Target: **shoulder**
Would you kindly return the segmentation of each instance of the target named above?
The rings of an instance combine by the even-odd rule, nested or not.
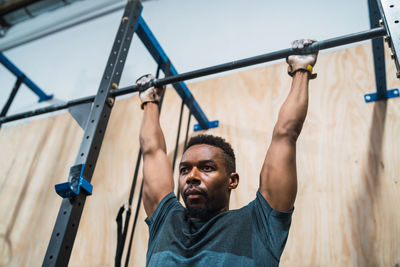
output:
[[[286,211],[280,211],[273,208],[271,206],[268,201],[264,198],[260,191],[258,190],[256,194],[256,198],[251,202],[247,205],[250,209],[254,210],[254,209],[258,210],[262,210],[264,216],[282,217],[283,218],[290,219],[294,210],[294,208],[293,207],[290,211],[284,212]]]
[[[171,213],[175,211],[183,211],[184,209],[180,202],[177,199],[173,191],[164,197],[159,204],[156,209],[152,216],[145,219],[145,222],[151,227],[152,224],[158,223],[158,224],[165,220],[166,217]]]
[[[258,235],[262,236],[265,241],[278,250],[279,246],[285,243],[287,238],[291,223],[292,214],[294,208],[288,212],[284,212],[277,210],[273,209],[259,191],[257,193],[256,199],[250,203],[253,223],[254,228],[255,226],[255,231]]]

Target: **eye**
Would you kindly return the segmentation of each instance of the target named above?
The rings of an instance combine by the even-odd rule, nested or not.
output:
[[[208,165],[204,166],[203,165],[202,169],[207,172],[213,171],[215,169],[211,166],[206,166]]]
[[[181,167],[183,168],[180,168],[180,174],[183,175],[188,173],[189,172],[189,168],[185,167]]]

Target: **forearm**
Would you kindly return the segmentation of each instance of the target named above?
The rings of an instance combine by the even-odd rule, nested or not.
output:
[[[294,202],[296,197],[297,189],[296,150],[296,142],[301,130],[307,114],[308,104],[308,82],[312,75],[312,68],[315,64],[317,59],[317,53],[305,55],[292,55],[287,58],[288,68],[288,74],[293,77],[291,88],[288,96],[282,106],[279,113],[277,122],[275,126],[270,146],[268,150],[260,176],[260,191],[272,208],[283,211],[287,211],[293,208]],[[313,43],[313,40],[307,39],[300,39],[292,42],[292,49],[300,49]]]
[[[296,141],[300,133],[306,116],[308,104],[308,89],[309,73],[297,71],[294,75],[290,91],[288,96],[282,106],[279,113],[278,120],[275,126],[271,143],[266,156],[260,176],[260,191],[272,208],[282,211],[289,211],[293,207],[297,191],[296,153]]]
[[[143,154],[150,153],[161,149],[162,151],[166,153],[166,146],[164,136],[160,126],[159,119],[159,112],[158,105],[154,103],[147,103],[144,107],[144,113],[141,126],[140,135],[140,143]]]
[[[164,137],[159,120],[159,104],[164,88],[159,88],[151,87],[139,93],[142,105],[141,106],[144,111],[140,132],[140,144],[143,157],[143,203],[147,216],[150,218],[162,199],[169,193],[173,191],[174,187],[172,168],[166,153],[166,146]],[[138,86],[143,86],[155,79],[151,74],[147,74],[138,79],[136,82]]]
[[[308,104],[308,90],[309,76],[308,72],[303,72],[297,71],[294,75],[292,82],[291,88],[288,96],[281,108],[279,113],[278,120],[275,126],[274,131],[274,137],[283,136],[287,136],[293,139],[293,141],[296,141],[300,133],[305,119],[307,114]]]
[[[160,202],[168,193],[173,191],[174,185],[171,165],[166,154],[166,146],[164,136],[159,123],[159,113],[158,104],[149,102],[144,105],[144,111],[140,133],[140,143],[143,156],[143,174],[144,178],[143,191],[143,203],[147,216],[151,217]]]

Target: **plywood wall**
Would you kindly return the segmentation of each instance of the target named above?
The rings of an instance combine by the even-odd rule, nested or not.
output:
[[[375,91],[371,46],[366,44],[320,55],[316,69],[320,77],[310,82],[310,103],[308,116],[298,143],[298,174],[299,186],[292,226],[287,244],[281,260],[281,266],[394,266],[400,263],[400,192],[400,119],[400,98],[382,102],[365,104],[363,94]],[[61,200],[54,191],[54,184],[65,181],[78,149],[83,132],[67,113],[9,127],[5,124],[0,131],[0,266],[41,266]],[[210,120],[219,119],[220,127],[206,132],[223,136],[231,142],[236,152],[240,184],[232,196],[231,208],[241,207],[253,199],[258,186],[258,177],[280,106],[289,92],[290,82],[285,63],[274,64],[191,84],[190,88]],[[69,266],[113,266],[116,246],[116,216],[119,208],[128,197],[138,150],[138,132],[142,114],[137,96],[116,101],[92,182],[95,190],[86,202]],[[173,90],[167,90],[161,120],[167,142],[169,157],[173,155],[181,101]],[[141,207],[137,229],[134,235],[130,266],[144,266],[148,232],[144,222],[145,214]],[[394,78],[394,64],[387,58],[388,88],[400,88],[400,82]],[[184,140],[185,126],[181,131],[179,153],[180,157]],[[187,121],[187,110],[184,111],[183,126]],[[133,199],[136,204],[139,186]]]

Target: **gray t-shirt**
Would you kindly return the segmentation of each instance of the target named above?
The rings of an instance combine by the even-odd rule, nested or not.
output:
[[[282,212],[272,209],[258,190],[256,198],[246,206],[240,209],[223,212],[205,222],[193,221],[185,217],[185,209],[176,198],[172,192],[163,199],[157,208],[152,217],[146,219],[149,229],[149,238],[147,256],[147,266],[214,266],[278,266],[280,258],[286,243],[291,222],[292,209],[290,212]]]

